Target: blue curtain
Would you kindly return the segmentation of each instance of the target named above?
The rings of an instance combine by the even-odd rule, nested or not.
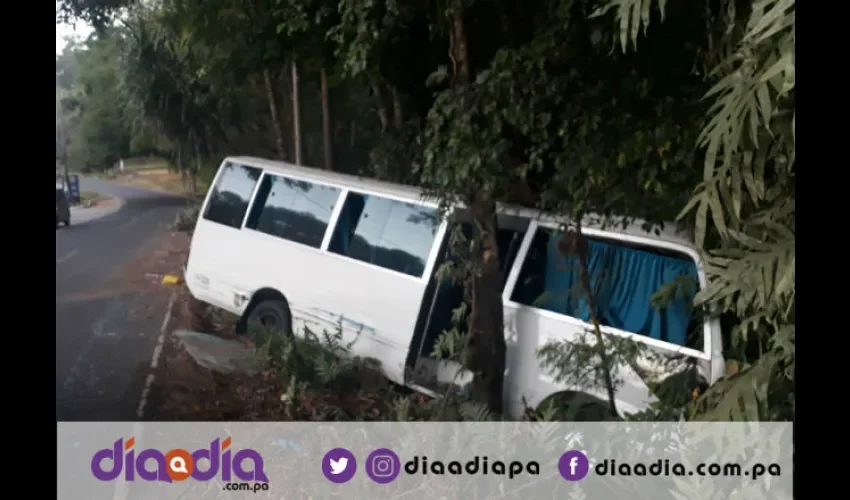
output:
[[[600,241],[589,241],[589,272],[598,310],[598,316],[604,324],[630,332],[639,333],[679,345],[684,345],[691,314],[693,293],[688,294],[680,287],[674,299],[669,301],[664,309],[658,310],[651,305],[650,297],[665,284],[681,276],[688,276],[697,284],[697,271],[694,263],[684,259],[659,255],[646,251],[624,247]],[[578,265],[576,257],[564,257],[556,246],[560,236],[556,234],[550,237],[547,249],[545,280],[545,291],[541,305],[544,309],[569,315],[587,321],[590,317],[589,310],[578,282]]]

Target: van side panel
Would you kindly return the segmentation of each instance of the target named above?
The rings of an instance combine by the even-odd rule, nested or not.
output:
[[[425,290],[445,229],[430,218],[432,208],[412,201],[345,189],[306,179],[266,172],[253,191],[253,201],[240,230],[233,228],[221,213],[209,212],[224,221],[200,223],[195,235],[197,254],[193,251],[188,279],[194,281],[192,291],[198,298],[238,314],[243,314],[248,301],[240,298],[251,297],[259,289],[272,288],[286,296],[292,312],[294,333],[334,334],[341,328],[343,345],[353,342],[350,354],[379,361],[385,374],[393,381],[403,384],[404,366]],[[202,277],[210,283],[202,287],[198,282]]]
[[[381,360],[383,369],[389,378],[399,383],[403,382],[404,362],[416,321],[425,287],[423,282],[333,254],[322,252],[255,231],[246,228],[241,239],[244,258],[243,270],[248,288],[255,290],[265,287],[275,288],[287,297],[293,314],[293,327],[297,335],[303,335],[305,328],[320,335],[324,332],[335,333],[341,322],[344,344],[357,340],[351,349],[353,355]]]

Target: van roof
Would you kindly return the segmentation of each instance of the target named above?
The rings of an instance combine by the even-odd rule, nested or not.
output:
[[[416,187],[392,183],[369,178],[291,164],[286,162],[246,156],[232,156],[224,160],[258,167],[284,175],[294,175],[325,183],[338,185],[350,189],[367,189],[374,192],[417,200],[422,200],[424,196],[423,190]],[[647,232],[642,227],[645,221],[641,219],[633,218],[628,226],[624,229],[621,224],[611,223],[613,218],[609,218],[604,230],[614,233],[631,236],[645,237],[694,248],[693,237],[686,231],[681,230],[675,222],[665,223],[663,228],[658,228],[657,231]],[[511,215],[549,221],[559,221],[556,216],[524,207],[501,205],[499,211]],[[589,215],[583,222],[583,227],[602,229],[599,216]]]

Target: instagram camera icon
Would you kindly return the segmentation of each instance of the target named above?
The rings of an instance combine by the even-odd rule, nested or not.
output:
[[[400,470],[400,460],[397,454],[388,449],[375,449],[368,457],[366,464],[366,473],[375,483],[384,484],[394,481],[399,474]]]

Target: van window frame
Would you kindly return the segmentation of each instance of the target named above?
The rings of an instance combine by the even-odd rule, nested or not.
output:
[[[427,285],[431,279],[442,241],[446,236],[447,218],[441,220],[436,232],[422,275],[418,277],[396,271],[329,251],[330,243],[337,225],[345,202],[349,193],[353,191],[357,193],[405,203],[409,203],[437,210],[440,209],[436,203],[423,200],[416,200],[411,197],[400,196],[360,187],[353,188],[346,185],[318,180],[301,175],[279,172],[266,167],[245,163],[246,165],[261,169],[262,173],[257,182],[251,195],[248,208],[239,229],[271,238],[278,242],[284,242],[301,248],[320,252],[324,255],[373,269]],[[247,220],[255,205],[259,188],[267,175],[271,175],[297,181],[338,189],[340,193],[327,224],[321,246],[318,248],[268,234],[246,227]],[[220,175],[221,169],[216,176]]]
[[[198,219],[199,221],[212,222],[204,218],[203,215],[206,211],[210,202],[211,202],[215,189],[223,173],[223,171],[226,165],[231,162],[229,158],[225,158],[219,166],[214,177],[213,178],[202,205],[200,208]],[[253,202],[254,192],[252,192],[249,202],[249,209],[250,211],[250,206]],[[241,226],[234,229],[241,230]],[[244,223],[244,216],[243,218],[243,225]]]
[[[214,225],[238,231],[242,230],[253,205],[256,194],[266,170],[265,168],[244,162],[237,162],[235,159],[228,157],[221,162],[211,183],[206,196],[202,204],[198,213],[198,221],[215,224]],[[253,187],[250,195],[247,200],[248,204],[241,223],[238,227],[229,226],[207,218],[204,215],[207,211],[209,205],[212,201],[215,191],[224,173],[224,168],[230,165],[248,167],[259,169],[262,173]]]
[[[368,189],[341,187],[342,191],[340,198],[343,201],[336,206],[329,222],[329,231],[325,236],[321,250],[328,255],[374,269],[389,273],[399,277],[426,284],[431,280],[435,263],[438,258],[442,240],[446,237],[447,217],[440,221],[421,277],[414,276],[390,269],[368,262],[362,261],[345,255],[330,251],[329,246],[344,205],[350,192],[358,194],[372,196],[402,203],[408,203],[436,210],[440,209],[437,204],[423,200],[414,200],[409,197],[405,197],[388,194]]]
[[[286,174],[274,173],[263,167],[263,171],[252,193],[252,197],[247,211],[242,221],[241,229],[265,235],[280,241],[284,241],[302,247],[317,250],[324,250],[327,238],[328,230],[335,219],[333,218],[338,209],[341,196],[346,189],[340,186],[324,182],[318,182],[313,180],[296,177]],[[246,226],[248,218],[254,209],[259,189],[267,176],[272,176],[297,182],[303,182],[323,187],[335,189],[339,191],[338,196],[324,232],[321,245],[317,247],[282,237],[266,233]],[[262,202],[267,203],[267,199]]]
[[[559,230],[559,223],[532,219],[502,292],[503,303],[517,309],[532,312],[547,318],[563,321],[584,328],[594,328],[591,324],[578,318],[519,303],[511,300],[512,295],[533,240],[539,230]],[[703,265],[698,253],[695,249],[676,243],[652,238],[618,233],[592,228],[583,227],[582,231],[586,236],[660,249],[676,252],[691,259],[696,266],[700,289],[705,289],[707,281]],[[712,335],[711,321],[706,318],[703,322],[703,344],[701,350],[675,344],[658,339],[608,326],[600,326],[600,332],[637,341],[654,348],[703,360],[710,360],[712,351]]]

